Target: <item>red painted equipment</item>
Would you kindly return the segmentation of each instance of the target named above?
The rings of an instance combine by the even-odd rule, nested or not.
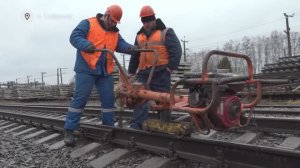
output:
[[[243,125],[239,122],[244,108],[252,108],[261,100],[261,81],[253,79],[253,70],[252,63],[249,57],[245,55],[236,53],[226,52],[213,50],[206,55],[203,61],[201,74],[196,74],[190,76],[190,78],[185,78],[178,81],[173,85],[170,93],[161,93],[148,90],[158,57],[156,50],[144,49],[138,50],[136,51],[150,52],[154,52],[155,57],[151,72],[148,79],[146,89],[141,83],[131,83],[129,80],[127,75],[114,55],[111,51],[104,49],[100,49],[96,51],[107,51],[112,55],[120,71],[120,82],[116,90],[117,93],[122,105],[125,105],[130,108],[146,100],[153,100],[159,103],[156,105],[152,105],[152,109],[160,110],[165,109],[169,109],[173,112],[176,111],[189,113],[194,126],[199,132],[204,133],[212,129],[218,130],[247,125],[249,122],[252,114],[251,111],[247,118],[247,122]],[[248,72],[248,75],[236,76],[226,76],[218,74],[208,74],[207,64],[212,55],[225,56],[239,58],[246,60]],[[242,103],[237,95],[237,91],[242,90],[245,84],[250,84],[255,85],[256,91],[256,98],[251,102],[246,104]],[[189,95],[184,96],[174,94],[178,85],[184,85],[184,87],[189,89]]]

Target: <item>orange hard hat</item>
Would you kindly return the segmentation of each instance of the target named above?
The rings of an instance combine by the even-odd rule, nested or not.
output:
[[[148,5],[144,6],[141,8],[140,14],[140,17],[145,17],[155,15],[154,11],[152,7]]]
[[[122,8],[118,5],[112,5],[108,7],[107,10],[107,15],[108,13],[115,22],[120,23],[120,21],[122,17]]]

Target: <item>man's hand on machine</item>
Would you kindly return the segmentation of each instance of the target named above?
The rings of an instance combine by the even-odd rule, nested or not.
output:
[[[93,50],[97,49],[91,44],[92,45],[89,45],[85,51],[85,52],[90,53],[94,53],[95,51]]]

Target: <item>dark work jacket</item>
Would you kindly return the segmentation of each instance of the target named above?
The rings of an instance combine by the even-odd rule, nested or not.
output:
[[[165,42],[169,56],[169,63],[170,64],[166,65],[169,69],[174,70],[175,70],[178,68],[180,61],[182,53],[182,50],[180,42],[173,29],[171,28],[169,28],[166,33]],[[139,53],[134,53],[136,54],[132,54],[130,60],[129,64],[128,71],[130,74],[135,74],[138,68],[139,62]],[[166,29],[166,28],[165,24],[160,20],[162,19],[157,19],[156,22],[156,28],[153,30],[162,30]],[[144,28],[143,27],[138,31],[137,35],[141,33],[143,33],[148,37],[153,33],[151,32],[146,32]],[[134,45],[138,45],[137,40],[137,38],[136,37]]]

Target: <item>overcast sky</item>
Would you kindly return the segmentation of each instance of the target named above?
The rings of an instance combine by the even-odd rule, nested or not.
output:
[[[285,20],[283,13],[291,14],[295,13],[294,17],[290,19],[290,23],[291,31],[300,31],[300,0],[186,0],[182,1],[178,0],[89,0],[82,1],[68,0],[1,0],[0,5],[0,55],[1,59],[0,64],[0,82],[12,81],[27,82],[27,76],[30,76],[30,81],[36,80],[41,81],[41,72],[46,72],[45,82],[48,84],[56,84],[56,68],[69,68],[63,70],[64,74],[64,83],[67,83],[73,74],[73,70],[76,50],[70,45],[69,40],[70,33],[77,25],[83,19],[95,16],[96,14],[105,12],[107,6],[114,4],[119,4],[123,9],[123,17],[120,25],[118,25],[121,34],[127,42],[133,43],[136,33],[142,25],[140,21],[139,14],[140,8],[144,5],[151,5],[154,9],[157,17],[162,19],[166,26],[174,29],[179,39],[188,39],[187,47],[192,53],[204,49],[213,49],[231,39],[236,40],[240,39],[244,36],[252,36],[267,35],[274,30],[283,31],[285,28]],[[25,13],[29,13],[30,17],[27,21],[24,17]],[[126,56],[127,61],[130,56]]]

